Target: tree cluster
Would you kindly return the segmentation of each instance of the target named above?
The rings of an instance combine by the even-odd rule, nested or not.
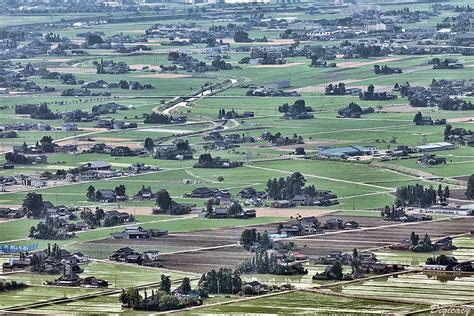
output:
[[[20,289],[26,288],[28,285],[22,282],[18,282],[14,280],[6,280],[0,279],[0,292],[2,292]]]
[[[29,114],[31,118],[36,119],[50,120],[59,119],[60,115],[56,113],[53,113],[49,108],[47,104],[43,103],[39,105],[35,104],[23,104],[15,105],[15,114]]]
[[[443,190],[439,187],[437,191],[431,186],[428,188],[423,187],[424,186],[420,184],[410,185],[398,187],[395,194],[396,196],[396,202],[397,206],[416,206],[424,208],[429,207],[437,203],[437,196],[441,202],[442,202],[449,198],[449,188],[447,187]]]
[[[144,119],[144,123],[149,124],[170,124],[172,121],[172,117],[159,113],[153,112],[150,114],[144,113],[143,115]]]
[[[104,210],[100,208],[96,208],[94,213],[89,209],[85,209],[81,211],[80,216],[81,219],[87,224],[91,227],[101,226],[101,221],[105,219],[105,214]]]
[[[374,65],[374,73],[377,74],[385,74],[383,75],[390,74],[397,74],[402,73],[402,70],[399,68],[393,68],[386,65],[381,65],[383,66],[378,65]]]
[[[239,268],[242,273],[256,273],[263,274],[286,275],[304,275],[308,273],[308,272],[301,263],[293,263],[290,265],[286,263],[280,262],[274,254],[269,255],[267,251],[262,250],[260,251],[256,251],[254,258],[248,260],[242,264]]]
[[[361,100],[365,100],[369,101],[373,100],[374,101],[378,101],[391,100],[396,99],[396,96],[394,95],[387,94],[387,92],[375,92],[375,88],[373,84],[369,85],[366,91],[362,92],[360,92],[359,97]]]
[[[251,228],[253,229],[247,229],[242,232],[240,240],[240,243],[243,248],[248,251],[252,249],[252,247],[256,246],[260,250],[266,250],[271,248],[272,244],[267,232],[265,232],[262,234],[258,233],[255,228]]]
[[[65,222],[58,219],[59,218],[54,218],[47,216],[44,222],[39,222],[36,227],[32,226],[30,229],[29,238],[43,239],[54,240],[64,239],[68,238],[67,232],[65,228]]]
[[[312,197],[316,196],[317,192],[313,184],[307,187],[304,187],[306,181],[303,175],[298,172],[296,172],[286,178],[276,178],[268,180],[266,189],[269,196],[275,200],[280,200],[285,199],[290,200],[296,195],[304,194]]]
[[[346,93],[346,88],[345,83],[339,82],[341,83],[335,84],[337,85],[329,84],[325,89],[325,95],[345,95]]]
[[[301,114],[303,114],[309,112],[313,112],[313,111],[312,107],[308,106],[306,106],[305,101],[306,100],[300,99],[296,101],[291,106],[287,103],[285,103],[278,107],[278,111],[282,113]]]
[[[412,232],[410,236],[411,245],[410,250],[414,252],[430,252],[434,251],[434,247],[430,238],[428,234],[424,235],[423,239],[420,240],[420,239],[419,235],[414,232]]]
[[[159,290],[152,290],[150,295],[148,295],[148,291],[145,289],[142,296],[137,288],[133,288],[123,289],[119,299],[123,306],[136,310],[155,311],[161,312],[165,311],[176,310],[188,307],[200,305],[202,304],[202,299],[198,297],[179,297],[170,292],[171,282],[168,276],[161,275],[161,285]],[[191,293],[191,286],[189,278],[183,278],[181,286],[179,288],[180,294],[184,294],[186,295]]]
[[[253,40],[249,38],[249,33],[242,30],[237,30],[234,34],[233,38],[235,43],[245,43],[252,42]]]
[[[212,270],[202,275],[198,283],[199,291],[200,293],[219,294],[234,294],[238,293],[241,289],[242,285],[242,280],[238,271],[227,268],[221,268],[218,270]]]
[[[22,203],[22,207],[26,210],[27,214],[28,217],[39,218],[44,216],[45,210],[45,204],[43,200],[42,194],[38,194],[34,192],[30,192],[25,195],[25,196]]]
[[[243,165],[243,163],[241,162],[237,162],[225,160],[221,159],[221,157],[215,157],[213,158],[211,154],[207,153],[205,153],[200,155],[198,161],[194,166],[196,168],[233,168],[238,167]]]
[[[391,207],[387,205],[386,205],[382,211],[381,210],[381,215],[382,217],[387,219],[388,220],[392,220],[394,221],[399,219],[405,216],[406,215],[405,211],[403,207],[397,207],[394,205]]]

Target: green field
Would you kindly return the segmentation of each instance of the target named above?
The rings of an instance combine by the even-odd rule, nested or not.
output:
[[[257,314],[299,315],[303,313],[310,313],[314,315],[343,314],[383,314],[402,311],[406,312],[420,309],[424,306],[414,304],[408,305],[393,303],[381,302],[374,300],[367,300],[337,296],[326,295],[308,292],[294,292],[286,294],[280,295],[267,298],[263,298],[206,308],[198,309],[192,312],[185,312],[182,314],[190,314],[194,315],[207,314],[238,313]]]
[[[445,125],[419,126],[412,121],[418,111],[434,120],[445,119],[452,127],[473,130],[474,110],[448,111],[432,107],[411,107],[408,99],[392,89],[397,84],[428,87],[433,80],[472,80],[474,76],[474,57],[467,51],[421,54],[423,48],[451,45],[452,38],[464,25],[450,25],[454,33],[444,40],[440,34],[429,43],[409,37],[409,30],[440,30],[445,20],[458,20],[460,8],[442,7],[434,12],[434,3],[380,3],[380,13],[363,12],[354,16],[341,14],[339,5],[331,3],[253,3],[227,4],[145,3],[128,8],[117,3],[91,4],[75,13],[73,4],[60,4],[53,14],[41,2],[30,11],[28,2],[20,8],[13,5],[0,14],[0,44],[17,33],[26,33],[17,43],[26,47],[51,32],[70,39],[73,44],[60,55],[46,49],[38,53],[25,53],[2,63],[1,71],[30,63],[34,68],[72,75],[85,83],[132,81],[155,86],[144,90],[92,88],[91,93],[110,92],[112,96],[61,97],[63,90],[82,86],[22,73],[21,67],[14,70],[20,81],[27,80],[56,91],[26,93],[19,85],[10,89],[8,96],[0,96],[0,126],[15,123],[48,123],[53,129],[49,131],[18,131],[15,138],[0,138],[0,165],[13,146],[34,145],[44,136],[50,136],[59,144],[77,144],[79,149],[76,153],[49,153],[47,165],[15,165],[14,169],[0,169],[0,177],[37,175],[47,172],[67,171],[93,161],[105,161],[125,176],[88,182],[71,183],[53,179],[44,187],[7,186],[0,194],[0,207],[20,207],[26,194],[33,191],[55,205],[115,209],[135,215],[136,223],[77,232],[75,237],[67,240],[33,240],[28,238],[30,230],[40,220],[27,218],[0,221],[0,245],[38,245],[39,251],[54,243],[71,252],[80,252],[91,257],[80,277],[93,276],[108,280],[111,289],[148,285],[155,290],[162,274],[170,275],[176,288],[182,277],[191,277],[193,288],[197,285],[198,274],[112,262],[107,259],[118,248],[128,246],[139,252],[152,249],[168,256],[196,256],[196,266],[201,264],[200,245],[166,243],[157,238],[151,243],[126,239],[110,242],[110,235],[130,225],[138,225],[146,229],[159,229],[174,234],[202,231],[208,235],[219,229],[279,223],[299,213],[317,216],[366,217],[360,220],[378,222],[381,207],[395,204],[395,191],[401,186],[420,184],[435,187],[448,185],[457,196],[448,203],[471,203],[464,196],[465,180],[474,170],[474,147],[457,144],[455,149],[433,152],[448,163],[427,167],[417,162],[422,153],[388,159],[329,160],[318,157],[322,148],[357,145],[376,148],[381,151],[444,141]],[[359,280],[342,284],[311,280],[314,274],[325,270],[311,258],[304,264],[309,274],[302,276],[242,274],[244,282],[258,281],[268,285],[294,284],[296,291],[266,297],[243,299],[238,295],[211,295],[203,307],[180,313],[198,315],[397,315],[423,310],[434,304],[472,304],[474,297],[474,275],[410,273]],[[155,200],[135,201],[131,199],[144,185],[154,192],[166,189],[174,201],[204,207],[208,199],[190,198],[186,195],[197,188],[206,187],[229,191],[233,198],[243,189],[251,187],[265,192],[268,180],[287,177],[297,171],[305,177],[305,185],[336,193],[339,204],[328,207],[301,206],[288,210],[270,209],[272,200],[266,199],[254,219],[209,219],[187,216],[152,215]],[[0,315],[3,308],[105,291],[101,289],[46,287],[43,282],[56,279],[59,275],[39,275],[20,272],[0,275],[0,279],[23,281],[31,286],[23,290],[0,292]],[[25,314],[78,315],[148,315],[155,314],[124,309],[115,294],[37,307],[25,307]],[[93,120],[78,122],[78,132],[60,131],[64,119],[37,119],[15,113],[15,106],[22,104],[46,104],[53,112],[62,113],[78,110],[90,112],[98,105],[113,102],[128,107],[115,113],[105,113]],[[154,160],[152,152],[130,157],[87,152],[93,144],[103,143],[111,147],[125,146],[142,150],[148,137],[158,146],[168,146],[181,139],[190,142],[194,160]],[[418,253],[380,249],[374,251],[379,261],[409,265],[408,269],[422,266],[428,257],[441,254],[451,255],[461,261],[474,259],[474,240],[470,234],[453,239],[457,250],[432,253]],[[404,46],[421,49],[409,54],[362,58],[344,58],[340,48],[362,36],[385,44],[387,49]],[[173,50],[211,66],[218,53],[233,69],[205,71],[178,66],[172,71],[155,71],[161,67],[175,64],[169,54]],[[325,86],[341,82],[349,88],[367,89],[372,83],[377,91],[396,95],[397,99],[364,101],[357,95],[325,96]],[[126,41],[122,47],[145,45],[150,49],[123,53],[119,43],[112,43],[112,48],[85,45],[86,32],[96,32],[105,39],[115,36],[146,36],[146,41]],[[235,134],[254,137],[255,142],[241,143],[227,150],[209,150],[204,136],[215,130],[225,136]],[[87,200],[86,191],[91,184],[98,190],[125,186],[129,200],[118,203],[100,203]],[[298,92],[300,97],[253,97],[248,91],[279,80],[290,80],[285,92]],[[283,65],[241,64],[242,57],[256,57],[255,47],[265,50],[266,58],[273,52],[292,50]],[[314,118],[302,120],[284,119],[279,107],[302,99],[314,110]],[[192,168],[203,153],[243,163],[241,167],[224,169]],[[144,124],[144,115],[154,112],[187,117],[185,124]],[[323,37],[289,38],[301,32],[323,30],[331,23],[330,30],[355,32],[349,36],[341,36],[329,41]],[[99,74],[96,64],[111,60],[128,64],[133,70],[124,74]],[[285,137],[301,136],[305,144],[276,146],[259,137],[267,132]],[[311,67],[312,58],[319,57],[319,47],[329,47],[336,67]],[[358,118],[340,118],[339,111],[352,103],[375,110]],[[138,128],[119,130],[97,128],[99,118],[136,123]],[[397,38],[388,38],[390,33],[366,32],[366,22],[394,24]],[[433,57],[456,59],[465,66],[461,69],[433,69]],[[128,175],[128,167],[135,163],[158,167],[160,171]],[[254,113],[254,117],[222,120],[218,115],[221,110]],[[403,73],[382,75],[373,73],[376,64],[402,68]],[[239,29],[248,31],[252,42],[235,42],[233,35]],[[216,38],[218,45],[229,44],[229,51],[208,53],[213,44],[207,37]],[[171,28],[179,28],[178,34],[152,35],[146,31],[152,28],[162,33]],[[453,0],[442,5],[472,5],[470,0]],[[298,147],[304,147],[306,157],[295,156]],[[299,188],[284,188],[295,196],[302,192]],[[474,103],[471,92],[458,97]],[[336,232],[327,243],[341,243]],[[8,262],[14,256],[2,254],[0,263]],[[361,0],[356,6],[374,3],[368,0]],[[191,41],[185,46],[170,41]],[[216,257],[227,252],[214,249]],[[74,49],[83,50],[84,54],[76,55]],[[299,54],[306,45],[312,49]],[[418,17],[409,17],[418,9]],[[10,52],[2,48],[2,56]],[[2,77],[1,87],[8,81]],[[448,217],[435,215],[434,219]]]

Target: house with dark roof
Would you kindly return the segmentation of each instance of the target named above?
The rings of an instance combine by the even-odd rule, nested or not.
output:
[[[112,167],[111,164],[105,161],[92,161],[82,165],[88,170],[111,170]]]
[[[104,202],[108,203],[115,202],[117,199],[116,193],[113,190],[109,189],[100,189],[96,191],[96,199],[100,202]]]
[[[199,198],[211,198],[226,197],[230,198],[230,193],[226,191],[220,190],[216,188],[214,188],[200,187],[195,189],[190,193],[186,194],[186,197]]]

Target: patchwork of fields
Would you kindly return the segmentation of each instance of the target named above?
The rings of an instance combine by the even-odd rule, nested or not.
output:
[[[271,3],[199,6],[172,2],[147,4],[160,10],[128,11],[117,9],[94,13],[22,13],[0,16],[0,45],[11,35],[7,30],[22,30],[21,46],[50,34],[69,38],[83,53],[76,55],[70,48],[60,55],[45,51],[3,61],[4,48],[0,48],[2,58],[0,87],[6,82],[2,71],[11,66],[21,78],[48,90],[29,92],[15,87],[0,97],[0,179],[6,183],[16,177],[17,184],[0,186],[0,209],[21,207],[30,192],[55,205],[120,211],[134,215],[135,221],[108,228],[103,222],[93,229],[77,231],[72,239],[30,239],[31,228],[46,220],[30,218],[0,219],[0,246],[36,246],[39,251],[56,244],[70,252],[84,254],[91,260],[80,264],[84,271],[79,276],[107,279],[109,288],[91,288],[44,285],[62,276],[30,273],[25,271],[0,272],[0,314],[89,315],[153,315],[157,312],[138,311],[121,306],[120,295],[125,288],[138,288],[142,297],[160,289],[161,274],[171,277],[171,290],[178,290],[184,277],[189,277],[193,290],[204,273],[222,268],[235,269],[256,255],[239,244],[243,231],[254,228],[259,233],[280,233],[280,227],[302,217],[315,216],[321,224],[332,219],[359,223],[358,229],[336,229],[279,239],[291,259],[295,253],[309,257],[300,263],[309,272],[305,275],[241,274],[242,281],[277,287],[291,283],[293,289],[260,296],[211,294],[202,305],[176,312],[180,315],[430,315],[432,305],[463,307],[474,313],[474,274],[422,271],[427,258],[443,255],[453,256],[460,261],[474,261],[474,216],[433,215],[433,221],[403,222],[382,220],[380,209],[397,203],[396,192],[398,187],[419,184],[427,188],[450,187],[449,206],[474,203],[465,193],[474,167],[474,147],[458,142],[453,149],[429,152],[447,163],[432,165],[419,163],[424,152],[385,158],[392,150],[448,140],[445,125],[416,125],[413,119],[418,112],[434,121],[444,119],[454,129],[474,130],[474,110],[446,110],[434,106],[417,107],[395,86],[404,85],[429,87],[433,80],[472,80],[474,76],[474,56],[462,53],[423,54],[419,52],[401,55],[380,53],[377,57],[357,58],[334,53],[336,67],[314,67],[315,52],[327,46],[346,47],[346,38],[329,41],[324,38],[299,39],[295,33],[322,26],[341,17],[338,6],[309,3]],[[256,218],[211,219],[196,210],[186,215],[154,215],[152,209],[160,203],[155,199],[131,199],[146,186],[154,193],[166,189],[173,201],[207,209],[208,198],[187,197],[192,190],[205,187],[228,191],[237,202],[256,211]],[[270,192],[269,180],[288,177],[297,172],[304,176],[304,186],[335,193],[338,203],[330,206],[301,206],[277,209],[269,198],[254,208],[248,199],[235,197],[244,188]],[[326,272],[329,266],[321,264],[321,258],[336,252],[352,254],[354,250],[372,252],[381,262],[407,266],[401,274],[368,274],[358,281],[313,280],[314,274]],[[437,31],[464,9],[436,9],[427,1],[418,3],[381,3],[382,10],[393,10],[387,18],[405,34],[414,29]],[[16,163],[14,168],[2,167],[14,147],[39,148],[49,135],[55,145],[76,145],[78,150],[45,152],[47,163]],[[410,238],[411,232],[436,240],[452,236],[456,250],[422,253],[390,250],[389,246]],[[138,252],[159,251],[155,268],[108,260],[115,250],[128,247]],[[67,180],[65,175],[82,173],[84,166],[93,161],[107,162],[120,176],[89,181]],[[379,152],[371,158],[327,159],[319,155],[324,148],[362,145]],[[340,84],[364,91],[374,84],[374,91],[396,95],[391,100],[363,100],[359,94],[325,95],[326,86]],[[284,64],[243,63],[256,47],[269,52],[292,49]],[[388,41],[376,32],[368,34],[386,46],[412,46],[425,49],[444,43],[440,38],[430,44],[404,36]],[[143,229],[158,229],[169,233],[157,238],[115,239],[112,234],[138,225]],[[107,203],[87,196],[88,188],[113,190],[125,185],[127,200]],[[235,168],[194,168],[202,153],[243,164]],[[184,53],[189,63],[223,61],[232,69],[185,69],[170,52]],[[130,41],[110,48],[84,44],[90,31],[106,38],[131,36]],[[282,106],[291,105],[302,99],[315,117],[304,119],[285,119]],[[74,76],[77,85],[43,75],[19,75],[26,66]],[[288,78],[290,84],[277,93],[290,96],[254,96],[251,91]],[[176,154],[170,160],[154,157],[157,152],[181,144],[187,141],[193,159]],[[46,105],[55,116],[37,119],[36,113],[19,114],[17,105]],[[92,87],[90,95],[62,96],[67,89],[82,89],[82,84],[98,82],[115,83],[114,88]],[[122,74],[103,74],[98,65],[108,60],[125,63],[132,69]],[[101,105],[123,105],[119,110],[102,113],[94,118],[67,118],[71,112],[93,114]],[[464,66],[458,69],[433,69],[432,58],[456,60]],[[417,9],[434,14],[402,24],[394,18],[402,11],[409,16]],[[359,117],[341,118],[340,110],[354,102],[366,111]],[[222,38],[182,38],[196,28],[204,34],[217,27]],[[18,129],[14,138],[3,137],[6,124],[34,124],[31,130]],[[303,141],[284,145],[263,139],[264,133]],[[129,148],[133,155],[98,152],[93,148],[100,147]],[[403,73],[374,74],[374,65],[402,68]],[[298,186],[283,189],[281,199],[307,194]],[[231,33],[249,28],[250,42],[236,42]],[[3,291],[3,281],[25,282],[28,288]],[[181,36],[151,35],[149,29],[159,32],[179,26]],[[167,124],[144,122],[153,114],[167,115]],[[0,264],[19,258],[19,253],[0,253]],[[123,88],[123,82],[154,86],[149,89]],[[254,115],[222,118],[221,110]],[[113,122],[136,123],[131,129],[115,129]],[[153,167],[153,171],[132,173],[135,164]],[[473,6],[468,0],[455,0],[441,4]],[[338,33],[353,21],[348,15],[343,25],[333,24]],[[458,97],[474,103],[471,90]],[[253,139],[230,144],[226,137]],[[69,130],[63,125],[74,121],[78,129]],[[30,176],[41,184],[21,183]],[[313,47],[312,53],[296,53],[306,47]],[[103,21],[91,23],[83,22],[99,16]],[[122,52],[137,45],[147,46],[134,51]],[[343,265],[343,273],[351,273],[351,265]],[[119,24],[107,21],[113,18],[125,18]],[[211,131],[223,137],[212,141]],[[367,1],[341,7],[364,6]],[[68,220],[71,224],[86,220],[79,218]],[[99,124],[104,120],[111,122],[108,128]],[[147,19],[131,21],[141,14]],[[364,20],[365,10],[355,20]],[[220,44],[228,48],[214,51]],[[84,24],[67,23],[76,19]],[[21,25],[36,25],[25,30]]]

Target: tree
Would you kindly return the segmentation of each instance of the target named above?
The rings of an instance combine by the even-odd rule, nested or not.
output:
[[[128,308],[132,308],[140,303],[141,297],[138,290],[134,288],[129,288],[126,290],[122,290],[122,292],[119,298],[123,305],[127,306]]]
[[[247,229],[242,232],[240,240],[240,243],[245,250],[250,250],[251,246],[257,241],[257,236],[256,229],[254,228],[250,229]]]
[[[233,38],[236,43],[243,42],[252,42],[252,41],[249,37],[249,33],[246,32],[242,30],[239,30],[234,33],[234,37]]]
[[[450,190],[448,186],[446,186],[444,190],[444,197],[446,201],[450,196]]]
[[[467,189],[465,193],[465,194],[467,198],[472,199],[474,198],[474,174],[473,174],[468,178]]]
[[[417,112],[414,117],[413,122],[416,123],[420,122],[422,120],[423,116],[421,112]]]
[[[431,240],[428,234],[425,234],[424,238],[423,236],[422,244],[424,245],[431,246],[432,242],[431,244]]]
[[[27,212],[27,216],[29,217],[31,216],[36,218],[40,217],[44,210],[44,204],[42,196],[42,194],[38,194],[33,192],[28,192],[30,193],[27,193],[24,199],[22,204],[23,208],[25,208]]]
[[[353,251],[352,255],[351,264],[352,271],[353,273],[359,270],[360,264],[360,259],[359,257],[357,248],[354,248]]]
[[[122,184],[121,184],[115,188],[114,191],[117,196],[124,196],[126,193],[126,187]]]
[[[154,147],[154,143],[153,139],[148,137],[148,138],[145,139],[144,144],[144,148],[151,151]]]
[[[95,215],[95,219],[97,223],[101,223],[99,222],[104,218],[105,214],[104,210],[100,208],[96,208]]]
[[[343,278],[343,268],[341,263],[337,260],[333,263],[333,264],[330,269],[330,273],[334,276],[336,280],[342,280]]]
[[[186,278],[183,278],[181,286],[181,290],[183,294],[188,294],[192,292],[190,280],[188,277],[184,277]]]
[[[229,216],[234,216],[243,213],[243,209],[239,202],[238,201],[234,201],[231,205],[228,210]]]
[[[412,232],[410,238],[412,246],[414,246],[418,245],[419,241],[419,235],[414,232]]]
[[[163,189],[157,193],[156,204],[164,211],[169,211],[172,204],[172,199],[169,194],[167,190]]]
[[[262,249],[266,250],[271,248],[272,244],[272,242],[268,235],[269,234],[265,231],[264,233],[260,235],[259,242],[260,245]]]
[[[44,152],[49,152],[47,153],[54,152],[54,146],[52,137],[48,136],[43,136],[40,141],[42,147]]]
[[[216,179],[220,182],[223,182],[224,181],[224,177],[220,176]]]
[[[86,196],[89,202],[90,201],[94,201],[96,197],[96,191],[94,186],[90,185],[87,190]]]
[[[166,276],[162,274],[161,276],[160,291],[162,291],[166,293],[170,293],[171,289],[171,281],[169,276]]]
[[[213,203],[212,199],[209,199],[206,203],[206,214],[208,217],[211,213],[212,215],[213,209]]]

